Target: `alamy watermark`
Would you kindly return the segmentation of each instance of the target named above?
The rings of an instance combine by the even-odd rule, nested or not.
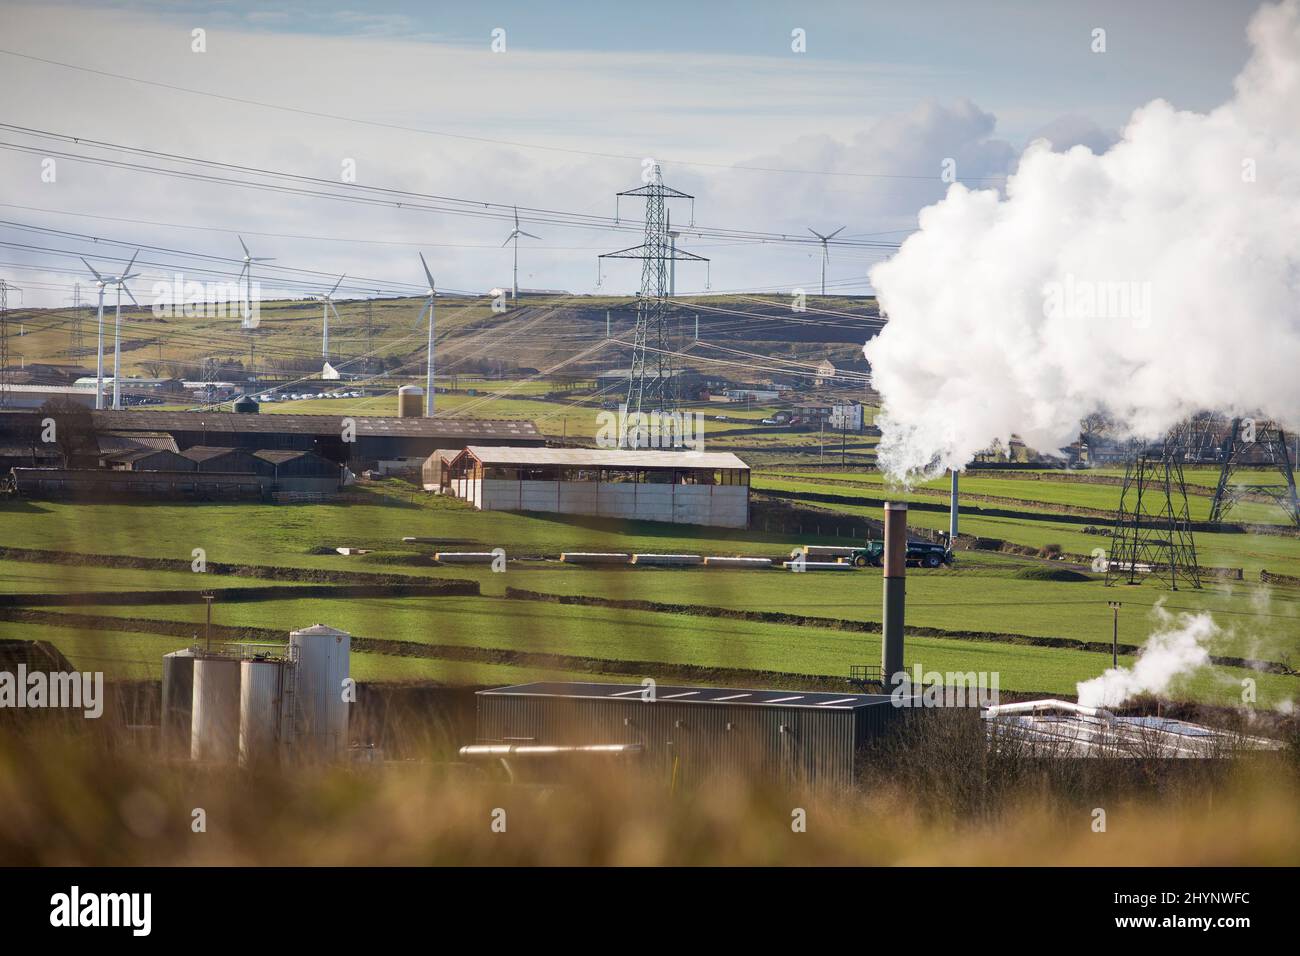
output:
[[[1088,320],[1101,319],[1130,321],[1136,329],[1150,326],[1152,314],[1152,282],[1125,280],[1092,280],[1079,278],[1068,272],[1062,281],[1047,282],[1043,288],[1043,314],[1050,319]]]
[[[999,672],[922,672],[919,665],[914,665],[912,673],[900,671],[893,675],[892,705],[899,708],[976,707],[987,707],[998,705],[1000,676]]]
[[[616,411],[602,411],[597,414],[596,445],[606,449],[629,448],[672,449],[685,448],[698,453],[704,450],[704,414],[700,412],[663,412],[656,410],[649,412],[629,412],[625,403]]]
[[[102,672],[29,672],[25,664],[19,664],[16,672],[0,671],[0,709],[41,709],[48,708],[81,709],[87,719],[97,719],[103,714],[103,688],[104,680]]]

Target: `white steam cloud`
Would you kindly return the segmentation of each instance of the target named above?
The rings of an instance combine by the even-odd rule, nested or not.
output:
[[[1117,144],[1098,156],[1082,145],[1058,154],[1042,141],[1029,146],[1002,196],[953,184],[944,200],[921,211],[919,227],[893,258],[870,271],[889,324],[864,350],[884,401],[880,465],[898,478],[962,467],[982,448],[1017,433],[1031,446],[1050,453],[1077,438],[1080,419],[1100,410],[1137,435],[1156,437],[1189,413],[1205,409],[1292,419],[1300,405],[1300,134],[1300,3],[1290,0],[1258,10],[1248,29],[1253,51],[1228,102],[1207,114],[1182,111],[1159,99],[1135,111]]]
[[[1193,672],[1210,662],[1209,645],[1221,635],[1221,630],[1208,612],[1170,614],[1159,601],[1153,609],[1158,622],[1156,630],[1149,637],[1132,667],[1108,668],[1101,676],[1076,684],[1078,704],[1091,707],[1118,707],[1137,695],[1144,693],[1163,694],[1175,679]]]

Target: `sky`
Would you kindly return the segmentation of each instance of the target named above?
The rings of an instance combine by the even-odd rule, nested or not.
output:
[[[257,269],[263,293],[324,291],[346,272],[339,296],[422,290],[421,250],[443,289],[476,292],[510,284],[511,250],[501,246],[514,223],[405,206],[365,204],[245,188],[87,162],[85,156],[157,168],[193,168],[111,147],[124,146],[332,181],[335,194],[352,168],[356,185],[586,215],[613,216],[616,191],[638,187],[645,158],[660,163],[666,183],[693,195],[696,225],[800,236],[844,227],[840,238],[892,244],[914,231],[919,212],[946,194],[945,170],[970,187],[999,189],[1032,139],[1104,151],[1140,106],[1161,97],[1178,110],[1207,111],[1227,99],[1248,51],[1244,30],[1254,3],[1154,0],[1140,4],[1043,2],[524,4],[14,3],[0,9],[0,157],[0,276],[21,288],[23,305],[62,305],[87,275],[76,254],[112,273],[138,243],[164,248],[142,252],[137,294],[183,267],[238,271],[241,234],[255,256],[275,258]],[[677,269],[678,292],[818,289],[821,263],[816,245],[743,242],[691,235],[691,204],[672,205],[683,248],[711,260]],[[638,263],[615,261],[598,270],[597,254],[637,244],[629,232],[531,220],[525,211],[519,254],[521,287],[628,294],[640,284]],[[831,245],[827,291],[868,294],[867,270],[893,250]],[[618,213],[635,222],[639,205],[624,199]],[[1097,29],[1105,30],[1105,52],[1094,52]]]

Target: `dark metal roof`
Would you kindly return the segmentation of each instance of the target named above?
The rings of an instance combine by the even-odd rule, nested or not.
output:
[[[281,464],[302,458],[316,459],[329,461],[310,451],[298,450],[285,450],[266,449],[250,452],[256,457],[275,464]]]
[[[286,433],[339,435],[342,431],[344,418],[352,419],[358,436],[386,436],[420,438],[499,439],[543,439],[533,422],[526,421],[446,418],[273,414],[245,414],[215,411],[100,410],[92,412],[94,426],[100,430],[135,431],[206,431],[240,433]]]
[[[248,450],[228,447],[194,446],[178,453],[193,461],[200,462],[235,453],[242,455],[252,455]]]
[[[842,710],[890,704],[891,696],[883,694],[858,694],[777,690],[765,690],[691,687],[659,684],[654,687],[654,703],[714,704]],[[528,696],[573,699],[606,699],[639,702],[647,688],[641,685],[576,682],[536,682],[479,691],[481,695]]]

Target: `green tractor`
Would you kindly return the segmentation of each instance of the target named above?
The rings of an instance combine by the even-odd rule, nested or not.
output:
[[[906,559],[907,563],[931,569],[937,568],[944,564],[951,565],[953,560],[952,552],[943,545],[924,541],[910,540],[907,542]],[[880,540],[869,540],[864,547],[854,549],[847,558],[855,567],[878,567],[883,565],[884,542]]]

